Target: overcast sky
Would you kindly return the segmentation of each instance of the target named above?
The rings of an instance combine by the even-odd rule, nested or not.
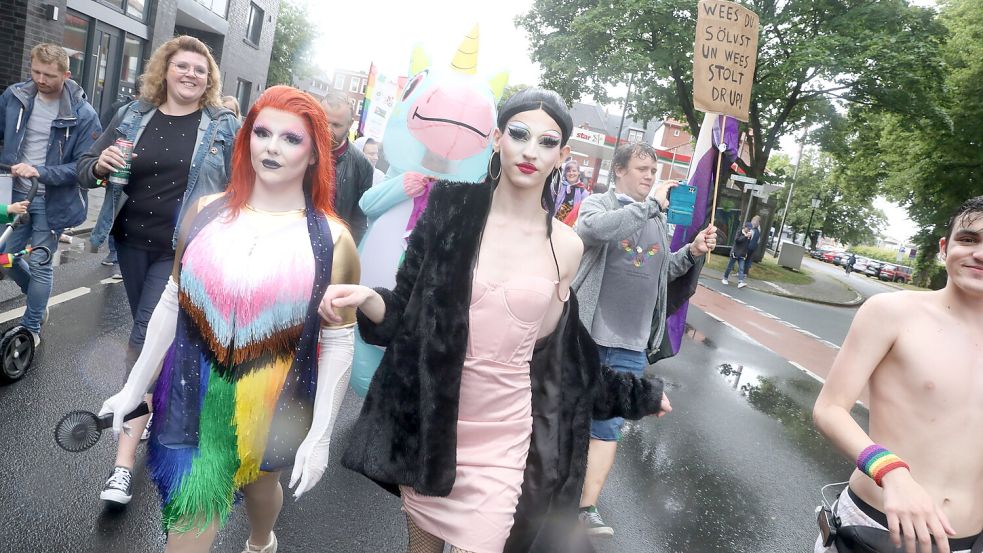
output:
[[[366,70],[373,61],[385,71],[403,74],[408,66],[410,54],[415,44],[422,44],[435,64],[448,64],[457,46],[476,22],[480,25],[479,74],[492,74],[505,69],[510,71],[510,83],[537,84],[540,71],[529,59],[528,38],[514,24],[515,17],[527,13],[532,5],[531,0],[416,0],[410,3],[404,0],[356,1],[334,0],[330,2],[308,1],[309,10],[320,25],[321,37],[315,48],[315,59],[322,68],[330,72],[336,69]]]
[[[510,84],[538,84],[540,68],[530,61],[528,36],[514,25],[515,18],[529,12],[533,0],[416,0],[410,3],[403,0],[385,0],[371,1],[341,0],[323,1],[306,0],[309,11],[320,28],[321,36],[315,47],[314,60],[329,79],[335,69],[367,70],[373,61],[381,70],[390,74],[405,74],[413,46],[421,43],[436,65],[449,63],[457,46],[475,23],[479,24],[479,73],[489,75],[505,69],[510,72]],[[888,217],[887,236],[904,240],[914,234],[915,228],[903,209],[879,200],[875,205],[884,210]],[[786,136],[780,146],[795,160],[798,154],[795,137]],[[934,0],[916,0],[921,4],[932,4]]]

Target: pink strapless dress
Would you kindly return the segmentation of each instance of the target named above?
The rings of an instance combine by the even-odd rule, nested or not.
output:
[[[500,284],[485,284],[477,279],[473,281],[468,349],[462,373],[457,431],[457,463],[455,484],[447,497],[424,496],[407,487],[401,487],[404,510],[420,528],[456,547],[476,553],[501,553],[509,535],[520,493],[532,429],[530,362],[540,327],[557,289],[556,281],[538,277],[517,277]]]

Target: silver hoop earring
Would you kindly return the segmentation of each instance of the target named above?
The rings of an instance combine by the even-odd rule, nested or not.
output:
[[[500,154],[497,152],[493,152],[492,156],[490,156],[488,163],[488,168],[487,173],[490,178],[494,181],[498,181],[501,175],[502,169],[500,161],[499,163],[499,171],[497,175],[492,175],[493,169],[493,161],[496,155]]]

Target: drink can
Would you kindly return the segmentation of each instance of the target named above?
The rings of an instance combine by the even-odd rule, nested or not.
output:
[[[109,182],[115,184],[126,185],[129,179],[131,166],[130,164],[133,146],[133,142],[126,139],[120,138],[115,141],[114,145],[120,150],[126,163],[126,165],[111,173],[109,177]]]

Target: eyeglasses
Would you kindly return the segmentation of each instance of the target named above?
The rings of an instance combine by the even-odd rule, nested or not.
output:
[[[177,71],[182,75],[186,75],[193,71],[195,76],[201,78],[207,78],[208,74],[208,69],[202,65],[192,66],[191,64],[184,62],[169,62],[170,65],[174,66]]]

